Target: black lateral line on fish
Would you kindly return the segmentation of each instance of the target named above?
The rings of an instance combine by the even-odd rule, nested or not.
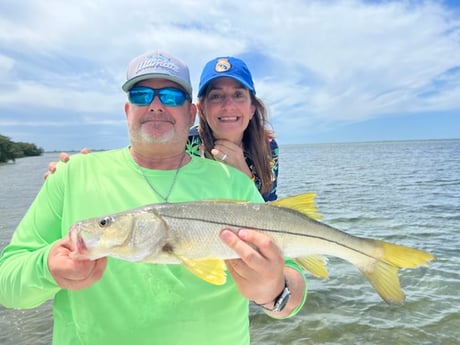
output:
[[[223,226],[223,228],[227,227],[246,228],[262,231],[269,233],[279,233],[286,234],[294,236],[303,237],[307,237],[320,240],[331,243],[335,244],[340,247],[346,248],[352,251],[373,259],[376,260],[382,261],[394,267],[394,265],[386,261],[381,258],[377,258],[355,248],[345,245],[342,243],[328,239],[324,237],[287,231],[283,231],[279,230],[250,227],[246,225],[224,223],[216,221],[208,220],[204,221],[202,218],[184,217],[169,215],[165,218],[169,218],[181,220],[196,221],[209,223]],[[343,234],[349,235],[338,229],[334,228],[312,219],[311,221],[318,223],[324,226],[329,227]],[[354,236],[358,239],[362,239],[361,238]]]

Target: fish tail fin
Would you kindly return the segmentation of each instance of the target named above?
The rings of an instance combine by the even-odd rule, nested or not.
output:
[[[327,259],[320,255],[310,255],[305,257],[300,258],[296,258],[295,261],[306,270],[310,272],[314,276],[318,278],[327,279],[328,277],[328,272],[325,264]]]
[[[282,198],[267,203],[273,206],[277,206],[292,209],[304,214],[313,219],[318,220],[322,218],[316,207],[315,202],[316,193],[304,193],[299,195]]]
[[[390,243],[382,241],[376,240],[377,244],[383,249],[383,255],[382,260],[388,262],[388,263],[401,268],[414,268],[420,266],[428,266],[428,262],[434,259],[433,255],[427,252],[413,248],[411,248],[404,246]]]
[[[386,303],[391,304],[403,303],[405,299],[404,293],[401,289],[398,274],[398,267],[393,266],[381,261],[377,261],[373,267],[372,271],[366,271],[361,269],[362,272],[377,292]]]
[[[414,268],[418,266],[428,266],[428,262],[435,257],[429,253],[416,249],[376,240],[376,243],[382,253],[381,257],[370,267],[360,268],[360,269],[383,300],[390,304],[404,302],[405,296],[401,289],[398,274],[399,268]]]

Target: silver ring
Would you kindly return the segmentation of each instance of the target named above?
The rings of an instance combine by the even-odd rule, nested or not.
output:
[[[222,156],[221,161],[223,162],[227,159],[228,155],[226,153]]]

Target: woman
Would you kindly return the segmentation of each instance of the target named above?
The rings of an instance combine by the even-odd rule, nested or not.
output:
[[[208,62],[201,73],[198,95],[199,124],[191,128],[186,150],[191,154],[222,161],[244,172],[253,180],[265,201],[277,200],[278,157],[279,148],[271,130],[267,129],[268,123],[268,109],[261,100],[257,98],[251,73],[243,60],[233,57],[218,57]],[[44,178],[55,170],[55,163],[51,162]],[[70,157],[63,152],[60,156],[60,161],[67,161]],[[88,153],[89,149],[83,149],[81,153]]]
[[[263,102],[257,97],[252,77],[247,65],[240,59],[233,57],[218,57],[208,62],[205,66],[201,75],[198,93],[199,124],[191,129],[187,147],[187,151],[193,154],[222,161],[242,171],[252,178],[266,202],[277,199],[276,191],[278,172],[278,158],[279,148],[272,131],[268,130],[268,111]]]

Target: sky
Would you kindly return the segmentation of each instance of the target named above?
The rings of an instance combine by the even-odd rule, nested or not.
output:
[[[190,69],[195,100],[201,70],[206,62],[218,56],[235,56],[245,60],[253,75],[257,94],[270,108],[270,123],[280,144],[288,144],[460,138],[460,1],[453,1],[287,0],[253,0],[249,1],[193,0],[158,1],[144,0],[46,0],[1,0],[0,5],[0,133],[14,141],[33,143],[47,151],[120,148],[129,144],[124,109],[126,94],[121,90],[129,60],[153,48],[165,50],[185,61]]]

